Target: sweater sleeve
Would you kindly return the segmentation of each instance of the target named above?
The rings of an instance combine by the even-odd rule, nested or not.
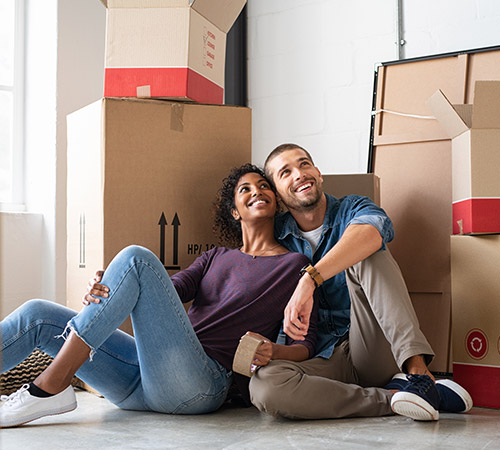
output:
[[[175,274],[171,278],[172,282],[182,302],[186,303],[194,299],[198,291],[199,285],[206,271],[214,251],[212,250],[205,252],[199,257],[187,268]]]

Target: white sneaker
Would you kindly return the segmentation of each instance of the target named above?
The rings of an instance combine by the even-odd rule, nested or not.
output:
[[[11,427],[17,426],[45,416],[60,414],[74,410],[77,406],[76,397],[72,386],[71,385],[63,391],[58,394],[48,397],[43,398],[34,396],[28,391],[29,385],[26,384],[19,390],[8,396],[0,396],[2,403],[0,407],[0,428]]]

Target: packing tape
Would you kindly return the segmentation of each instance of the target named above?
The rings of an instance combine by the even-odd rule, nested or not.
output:
[[[146,85],[144,86],[137,86],[136,90],[136,94],[138,98],[150,98],[151,96],[151,87],[150,85]]]
[[[184,104],[180,103],[172,103],[171,108],[171,121],[170,126],[171,130],[182,132],[184,127],[183,118],[184,108]]]
[[[252,366],[256,351],[264,341],[264,340],[248,335],[244,335],[240,341],[233,360],[233,372],[250,377],[252,377],[255,371]]]

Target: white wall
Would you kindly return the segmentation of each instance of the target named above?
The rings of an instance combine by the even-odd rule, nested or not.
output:
[[[374,63],[396,59],[395,32],[395,0],[248,0],[249,78],[249,104],[253,109],[253,161],[261,164],[270,150],[281,143],[292,141],[309,148],[324,173],[366,172]],[[27,217],[16,214],[0,214],[0,315],[31,297],[42,297],[65,302],[66,209],[66,114],[97,100],[102,94],[105,23],[105,9],[99,0],[28,0],[28,20],[26,164]],[[405,57],[413,57],[500,44],[500,2],[496,0],[403,0]]]
[[[248,0],[249,62],[249,104],[253,109],[253,163],[262,164],[270,150],[284,142],[294,142],[310,150],[317,164],[324,173],[347,173],[366,172],[367,164],[374,67],[375,63],[397,60],[396,33],[396,0]],[[500,44],[500,3],[496,0],[403,0],[403,37],[407,42],[403,48],[404,57],[408,58]]]
[[[66,115],[100,98],[103,91],[104,38],[105,34],[105,7],[97,0],[27,0],[26,111],[26,123],[25,140],[26,145],[25,170],[26,214],[0,213],[0,317],[4,316],[29,298],[46,298],[65,304],[66,275]]]

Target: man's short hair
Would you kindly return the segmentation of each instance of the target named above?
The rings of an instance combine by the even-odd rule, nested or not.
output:
[[[302,150],[314,166],[314,162],[309,152],[304,148],[296,144],[292,143],[284,143],[275,148],[267,157],[264,166],[264,170],[267,178],[273,183],[272,175],[269,171],[268,165],[270,161],[282,153],[289,150],[298,149]]]

